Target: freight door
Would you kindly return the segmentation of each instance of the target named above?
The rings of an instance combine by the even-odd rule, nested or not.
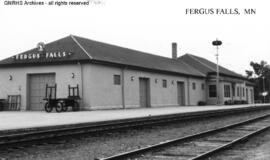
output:
[[[139,78],[139,90],[140,102],[140,106],[146,108],[146,107],[150,107],[150,94],[149,89],[150,91],[149,84],[149,79],[147,78]]]
[[[177,82],[177,91],[178,103],[180,106],[184,106],[185,104],[185,97],[184,86],[184,82]]]
[[[46,84],[50,85],[54,85],[55,83],[55,74],[35,74],[33,75],[29,75],[29,96],[29,110],[36,111],[40,111],[44,110],[44,105],[45,101],[43,101],[43,99],[45,96]]]

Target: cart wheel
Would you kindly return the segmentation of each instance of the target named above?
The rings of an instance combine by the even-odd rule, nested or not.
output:
[[[46,112],[48,112],[48,113],[52,111],[53,108],[50,106],[48,102],[46,102],[44,106]]]
[[[72,107],[72,110],[75,111],[79,111],[79,103],[75,101]]]
[[[55,110],[56,108],[56,112],[60,113],[63,109],[62,104],[63,103],[57,103]]]
[[[62,107],[62,111],[65,112],[68,110],[68,106],[65,105],[67,104],[61,103]]]

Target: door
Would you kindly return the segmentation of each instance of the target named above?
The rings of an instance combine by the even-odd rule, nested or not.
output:
[[[184,82],[177,82],[177,93],[178,103],[180,106],[184,106],[185,104],[185,93]]]
[[[28,85],[29,83],[29,110],[36,111],[40,111],[44,110],[44,105],[45,101],[43,99],[45,96],[46,84],[50,85],[50,86],[55,84],[55,74],[32,74],[34,75],[29,75],[29,80]]]
[[[149,83],[149,79],[147,78],[139,78],[139,89],[140,103],[140,107],[147,108],[145,107],[150,107],[150,94],[149,89],[150,91]]]

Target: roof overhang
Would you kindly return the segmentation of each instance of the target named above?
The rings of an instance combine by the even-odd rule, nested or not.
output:
[[[157,73],[165,74],[182,76],[189,77],[197,78],[201,79],[205,79],[207,77],[202,76],[186,74],[182,73],[167,71],[150,68],[136,66],[124,64],[116,63],[114,63],[106,61],[97,60],[91,59],[93,60],[76,60],[78,61],[72,60],[68,61],[64,61],[60,63],[57,61],[51,61],[49,62],[47,61],[35,63],[22,63],[4,64],[0,64],[0,68],[7,68],[26,67],[34,67],[39,66],[58,65],[65,65],[82,63],[82,64],[86,63],[102,65],[110,66],[120,68],[130,69],[144,71],[152,72]]]
[[[240,75],[238,76],[225,74],[223,73],[219,73],[219,75],[224,77],[233,78],[244,80],[249,80],[245,77]],[[210,76],[214,76],[218,73],[214,72],[208,72],[208,77]]]

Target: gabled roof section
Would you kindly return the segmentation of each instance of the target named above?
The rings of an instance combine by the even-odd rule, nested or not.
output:
[[[163,72],[175,74],[180,74],[190,76],[194,76],[202,78],[206,77],[206,75],[195,69],[187,64],[181,60],[177,60],[169,58],[159,56],[143,52],[122,47],[100,42],[80,37],[73,35],[71,35],[55,41],[44,45],[45,50],[41,52],[36,48],[27,51],[6,59],[0,61],[0,66],[14,66],[32,64],[30,65],[51,64],[62,64],[66,62],[75,63],[79,61],[83,61],[87,63],[113,64],[118,66],[129,67],[134,67],[140,69],[151,70],[159,73]]]
[[[204,58],[200,57],[190,54],[186,54],[182,56],[177,59],[185,62],[201,72],[206,75],[208,75],[210,73],[216,73],[216,63],[214,63]],[[219,65],[219,71],[221,74],[233,77],[244,79],[246,79],[247,78],[243,76],[230,70],[223,67]]]
[[[7,65],[9,66],[21,64],[41,64],[46,63],[44,64],[55,63],[68,62],[84,60],[90,60],[90,57],[84,51],[73,39],[71,35],[61,39],[45,44],[44,51],[40,52],[37,48],[34,48],[16,55],[5,59],[1,61],[0,62],[0,66],[4,66]]]
[[[84,52],[84,54],[85,52],[87,56],[91,59],[93,59],[93,57],[85,50],[83,46],[81,46],[81,44],[77,41],[73,35],[70,35],[71,37],[74,41]]]
[[[197,76],[202,77],[207,76],[198,71],[194,69],[190,66],[185,63],[184,62],[169,58],[159,56],[143,52],[122,47],[117,46],[88,39],[76,36],[74,36],[74,37],[88,53],[92,56],[93,60],[113,63],[130,66],[136,66],[148,69],[164,71],[177,73],[181,74]]]

